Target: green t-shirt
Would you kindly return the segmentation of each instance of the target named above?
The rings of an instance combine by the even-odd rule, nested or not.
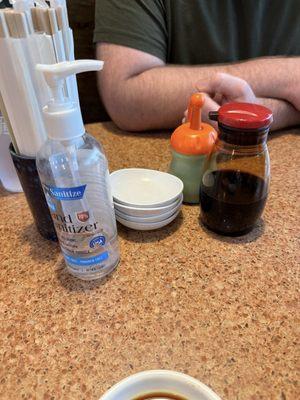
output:
[[[134,48],[155,55],[167,63],[176,64],[207,64],[231,62],[255,57],[285,55],[300,55],[300,0],[96,0],[94,41],[108,42]]]

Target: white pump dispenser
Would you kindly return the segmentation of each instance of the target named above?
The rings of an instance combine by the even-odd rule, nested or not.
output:
[[[38,65],[37,69],[42,72],[52,92],[53,97],[44,110],[44,116],[48,138],[38,152],[36,162],[39,175],[68,271],[73,275],[82,279],[88,280],[101,278],[108,274],[117,266],[120,257],[119,252],[117,230],[111,193],[108,165],[103,149],[96,139],[85,132],[80,109],[77,104],[64,97],[63,87],[65,78],[72,74],[86,71],[101,70],[104,62],[91,60],[81,60],[79,61],[67,62],[51,65]]]
[[[82,72],[93,71],[100,71],[103,67],[103,61],[91,60],[77,60],[75,61],[68,61],[50,65],[38,64],[36,67],[37,70],[43,73],[45,79],[52,93],[52,100],[43,108],[45,125],[49,138],[56,140],[67,140],[74,139],[81,136],[85,133],[85,130],[80,109],[77,104],[73,102],[69,99],[64,97],[64,88],[65,80],[68,76]]]

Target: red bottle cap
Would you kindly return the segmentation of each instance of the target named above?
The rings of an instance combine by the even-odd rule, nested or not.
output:
[[[210,119],[218,121],[218,123],[226,126],[239,129],[255,129],[266,128],[271,125],[273,120],[273,116],[272,111],[265,107],[257,104],[247,103],[234,102],[222,105],[217,112],[210,112],[209,115]]]

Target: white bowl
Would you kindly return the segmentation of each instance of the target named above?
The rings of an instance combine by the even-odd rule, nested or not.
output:
[[[176,394],[190,400],[221,400],[220,397],[209,388],[199,381],[187,375],[173,371],[161,370],[155,370],[151,371],[144,371],[126,378],[114,386],[103,395],[99,400],[132,400],[140,396],[148,394],[163,392],[171,394]]]
[[[172,209],[166,212],[152,216],[144,216],[146,217],[138,216],[132,216],[122,212],[117,209],[115,209],[115,215],[119,217],[128,221],[141,223],[158,222],[162,221],[168,218],[181,208],[181,203]]]
[[[183,191],[183,183],[179,178],[167,173],[154,170],[134,168],[130,169],[124,169],[113,172],[110,176],[113,199],[122,204],[135,207],[156,207],[170,204],[176,200]]]
[[[158,222],[137,222],[129,221],[120,217],[120,216],[116,215],[116,220],[126,227],[136,230],[140,230],[145,231],[153,230],[161,228],[167,225],[173,221],[176,218],[180,211],[180,209],[168,218]]]
[[[138,216],[142,217],[160,215],[174,209],[175,208],[182,204],[183,199],[183,195],[181,194],[177,200],[176,200],[172,203],[168,205],[160,207],[150,207],[146,208],[138,207],[139,208],[127,206],[114,201],[114,205],[115,209],[116,210],[130,216]]]

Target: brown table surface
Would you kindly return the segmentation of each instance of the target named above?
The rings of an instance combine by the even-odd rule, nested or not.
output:
[[[253,232],[241,238],[226,238],[209,233],[199,226],[199,206],[184,206],[178,218],[166,228],[150,232],[138,232],[119,226],[119,234],[122,259],[116,271],[103,282],[83,282],[67,275],[58,245],[41,238],[35,228],[23,194],[9,194],[2,189],[0,199],[0,232],[1,240],[0,263],[0,399],[97,399],[112,385],[128,375],[147,369],[169,369],[187,373],[207,384],[224,399],[260,399],[295,400],[300,397],[297,363],[299,334],[297,316],[299,309],[299,220],[300,140],[299,129],[271,135],[269,143],[272,173],[271,190],[263,218]],[[111,171],[126,167],[142,167],[167,170],[170,159],[168,134],[127,134],[120,131],[111,123],[88,125],[88,131],[101,141],[108,157]]]

